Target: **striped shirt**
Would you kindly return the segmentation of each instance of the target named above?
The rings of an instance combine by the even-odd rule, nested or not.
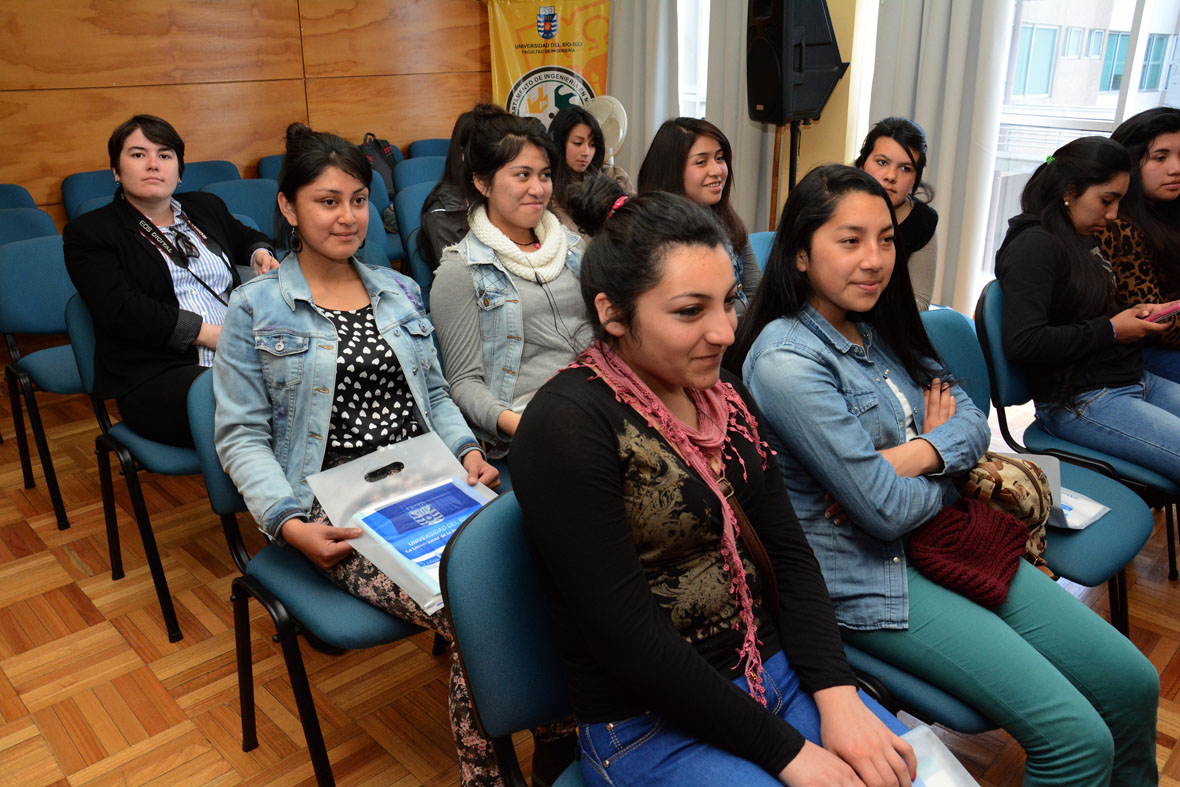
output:
[[[173,198],[172,205],[174,220],[172,224],[160,228],[171,242],[179,248],[176,235],[183,234],[200,253],[198,258],[189,260],[188,270],[177,265],[170,256],[161,250],[173,282],[179,308],[200,315],[205,324],[222,325],[227,309],[226,305],[219,301],[195,277],[199,277],[228,303],[233,281],[228,262],[223,254],[215,253],[207,247],[190,224],[179,202]],[[213,363],[214,349],[197,345],[199,365],[209,367]]]

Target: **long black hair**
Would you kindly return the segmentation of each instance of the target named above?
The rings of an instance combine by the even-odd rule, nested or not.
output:
[[[1130,158],[1122,145],[1105,137],[1089,136],[1074,140],[1055,151],[1048,161],[1038,166],[1022,192],[1021,207],[1024,212],[1037,215],[1042,224],[1062,249],[1069,264],[1069,280],[1060,296],[1063,311],[1079,321],[1107,313],[1117,301],[1113,278],[1104,267],[1095,263],[1095,258],[1073,224],[1066,201],[1081,196],[1092,186],[1106,183],[1131,169]]]
[[[567,205],[570,186],[584,177],[590,177],[598,173],[602,168],[605,156],[605,147],[604,136],[595,118],[581,106],[570,106],[559,111],[550,123],[548,132],[556,150],[557,158],[552,162],[553,202],[561,206]],[[575,128],[582,124],[588,126],[595,151],[590,163],[583,173],[575,174],[569,167],[566,161],[566,146],[568,138]]]
[[[1165,201],[1149,201],[1143,193],[1140,169],[1146,161],[1156,138],[1163,134],[1180,132],[1180,110],[1172,107],[1157,107],[1137,114],[1123,122],[1112,134],[1111,138],[1126,148],[1132,165],[1128,192],[1120,202],[1119,215],[1130,220],[1145,236],[1151,261],[1170,292],[1180,288],[1180,199]]]
[[[813,169],[790,191],[773,242],[762,281],[739,324],[735,342],[726,355],[724,364],[738,375],[750,349],[764,328],[779,317],[796,315],[812,299],[813,287],[805,272],[799,271],[796,261],[801,251],[810,254],[814,233],[832,218],[840,201],[851,193],[864,193],[880,198],[888,209],[896,232],[897,224],[887,193],[875,178],[860,169],[831,163]],[[924,357],[940,362],[917,310],[905,260],[898,254],[891,278],[875,305],[859,318],[870,322],[901,362],[912,379],[920,385],[927,385],[942,370],[923,362]]]
[[[662,276],[667,252],[677,246],[724,247],[725,232],[711,211],[696,204],[686,197],[662,192],[651,193],[628,199],[600,229],[586,249],[581,263],[580,286],[589,321],[596,338],[612,345],[618,341],[599,320],[595,300],[599,293],[605,294],[619,315],[618,319],[630,329],[634,324],[637,299],[657,284]]]
[[[590,237],[595,236],[611,214],[611,210],[620,197],[626,196],[624,189],[614,178],[607,175],[601,174],[585,178],[569,191],[567,207],[570,217],[582,233]]]
[[[729,171],[718,203],[710,207],[721,222],[736,254],[742,254],[748,239],[748,229],[729,201],[733,185],[733,155],[730,142],[717,126],[704,119],[678,117],[664,122],[656,133],[640,168],[637,187],[640,194],[655,191],[663,191],[685,196],[684,177],[689,154],[697,139],[702,136],[711,138],[718,142]]]
[[[933,197],[933,188],[922,180],[927,161],[927,140],[923,129],[915,122],[907,118],[895,116],[885,118],[877,122],[868,132],[853,166],[863,169],[879,138],[889,138],[897,142],[910,157],[915,171],[915,180],[909,196],[921,202],[928,203]]]
[[[461,194],[466,194],[464,158],[464,151],[475,125],[474,112],[469,110],[460,114],[454,124],[445,160],[443,176],[424,200],[423,205],[428,205],[443,192],[450,191]],[[419,232],[417,236],[418,251],[423,260],[436,267],[438,263],[425,232]],[[464,233],[466,228],[464,220]]]

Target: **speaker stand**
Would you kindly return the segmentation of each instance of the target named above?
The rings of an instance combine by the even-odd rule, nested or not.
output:
[[[778,199],[779,179],[781,164],[781,155],[783,124],[777,124],[775,128],[774,153],[772,175],[770,212],[768,229],[774,232],[779,211]],[[797,171],[802,121],[796,120],[790,123],[789,183],[788,192],[795,187],[797,179]]]

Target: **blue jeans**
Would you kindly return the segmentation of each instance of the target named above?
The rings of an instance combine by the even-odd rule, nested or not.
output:
[[[1037,404],[1036,415],[1038,422],[1053,435],[1089,448],[1107,453],[1145,467],[1180,484],[1180,385],[1145,371],[1139,384],[1115,388],[1105,388],[1088,391],[1077,397],[1079,413],[1066,409]]]
[[[940,687],[967,702],[1012,735],[1027,753],[1024,787],[1140,787],[1159,783],[1156,762],[1156,724],[1160,682],[1156,669],[1131,642],[1065,590],[1029,564],[1021,560],[1005,601],[991,611],[937,584],[908,566],[909,628],[905,630],[845,631],[846,639],[860,649]]]
[[[1143,352],[1145,369],[1155,375],[1180,384],[1180,350],[1153,345],[1145,345]]]
[[[710,787],[723,784],[742,785],[746,787],[782,787],[777,777],[756,764],[693,737],[672,726],[658,713],[649,713],[610,723],[580,724],[578,731],[582,754],[581,769],[588,785],[667,787]],[[763,679],[768,710],[783,719],[813,743],[820,744],[820,718],[813,698],[802,690],[784,652],[780,651],[764,663]],[[903,734],[908,729],[879,704],[861,692],[860,696],[869,708],[897,734]],[[744,676],[732,681],[744,691],[749,687]]]

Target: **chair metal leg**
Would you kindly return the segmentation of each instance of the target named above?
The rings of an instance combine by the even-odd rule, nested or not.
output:
[[[121,550],[113,492],[113,485],[110,464],[109,450],[100,435],[96,440],[95,452],[97,460],[106,529],[113,582],[123,578],[124,572],[121,557]]]
[[[17,438],[18,450],[22,472],[24,488],[29,489],[34,488],[35,482],[32,474],[31,461],[27,437],[25,430],[24,419],[19,390],[19,383],[12,369],[6,369],[6,374],[15,434]]]
[[[43,425],[41,421],[32,383],[27,379],[21,381],[30,424],[40,457],[47,490],[51,500],[59,530],[69,529],[69,525]]]
[[[317,783],[321,787],[334,787],[335,782],[310,688],[298,641],[298,627],[284,605],[262,585],[248,575],[239,577],[234,580],[235,589],[244,589],[262,604],[272,618],[282,650]]]
[[[233,605],[240,706],[242,721],[242,751],[250,751],[258,747],[252,666],[250,621],[249,616],[249,593],[235,578],[231,595]]]
[[[133,459],[128,451],[120,446],[116,451],[120,461],[127,485],[149,568],[161,608],[164,621],[170,642],[176,642],[183,638],[179,625],[158,549],[142,493]]]
[[[1175,513],[1176,502],[1173,500],[1168,500],[1164,506],[1169,567],[1168,577],[1170,581],[1174,581],[1178,579],[1176,549],[1175,520]]]
[[[1129,638],[1129,612],[1125,569],[1108,580],[1108,595],[1111,623],[1120,633]]]

